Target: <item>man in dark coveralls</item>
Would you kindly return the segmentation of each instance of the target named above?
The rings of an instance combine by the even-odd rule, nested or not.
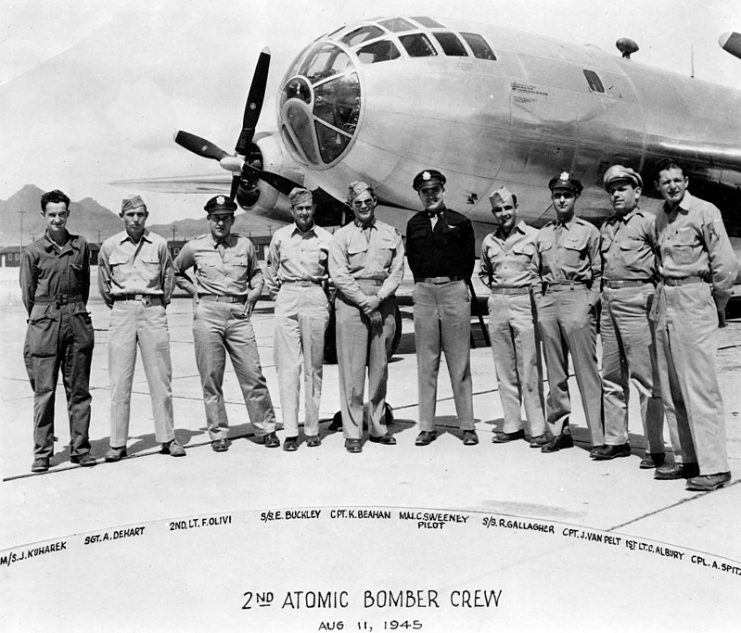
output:
[[[441,172],[430,168],[419,173],[413,180],[413,188],[417,191],[424,210],[414,215],[407,224],[406,241],[407,258],[415,283],[413,292],[415,336],[418,365],[419,420],[420,432],[415,443],[419,446],[427,445],[436,438],[435,415],[437,384],[441,350],[445,352],[459,424],[462,431],[464,445],[479,444],[474,425],[470,360],[470,338],[471,300],[468,285],[475,263],[475,239],[471,222],[464,216],[446,207],[444,198],[446,178]]]
[[[29,316],[24,351],[24,358],[34,395],[34,459],[31,472],[43,472],[48,470],[53,453],[55,392],[60,366],[67,399],[70,430],[70,461],[89,468],[97,463],[90,453],[89,431],[91,399],[89,381],[94,339],[94,332],[86,305],[89,293],[90,277],[89,251],[85,237],[71,234],[66,229],[70,200],[62,191],[54,190],[41,195],[41,212],[47,227],[43,237],[29,245],[23,252],[20,275],[23,302]]]

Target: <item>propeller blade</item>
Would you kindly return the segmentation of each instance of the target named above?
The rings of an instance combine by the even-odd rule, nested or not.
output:
[[[282,194],[287,195],[290,193],[293,188],[294,188],[303,186],[279,174],[259,170],[246,163],[243,166],[243,174],[248,172],[271,185]]]
[[[230,192],[229,196],[230,200],[235,201],[238,191],[241,178],[239,173],[234,173],[231,184]]]
[[[235,148],[237,154],[242,155],[246,155],[250,144],[254,135],[256,126],[260,115],[265,93],[270,63],[270,53],[269,48],[265,48],[260,54],[253,77],[248,96],[243,118],[243,126]]]
[[[220,160],[229,154],[217,146],[202,138],[190,133],[182,131],[178,131],[174,138],[175,142],[190,151],[202,157],[211,159]]]

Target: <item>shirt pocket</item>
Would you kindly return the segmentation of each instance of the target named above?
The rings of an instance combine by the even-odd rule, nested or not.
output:
[[[697,258],[698,242],[696,233],[691,228],[687,227],[679,230],[672,241],[668,246],[669,252],[671,257],[677,265],[688,265],[694,263]]]
[[[353,244],[349,244],[346,249],[347,253],[349,267],[351,271],[357,270],[364,267],[368,258],[368,245]]]
[[[155,280],[158,278],[161,266],[160,261],[156,254],[148,254],[143,256],[142,256],[141,260],[144,268],[148,275],[148,280]]]
[[[122,254],[112,254],[109,259],[109,264],[112,278],[116,283],[121,284],[125,283],[131,276],[131,267],[129,264],[129,257]]]
[[[380,268],[384,270],[388,269],[392,261],[397,241],[387,238],[380,239],[374,252],[374,259]]]
[[[240,280],[249,278],[249,271],[250,261],[246,253],[235,253],[233,254],[227,254],[224,259],[224,265],[230,277],[234,279]]]
[[[625,239],[619,243],[620,257],[623,263],[626,268],[636,268],[640,263],[643,257],[646,244],[640,240],[632,239]]]
[[[561,248],[563,260],[564,268],[571,268],[569,269],[579,268],[585,258],[586,244],[587,241],[585,236],[568,236],[562,243]]]

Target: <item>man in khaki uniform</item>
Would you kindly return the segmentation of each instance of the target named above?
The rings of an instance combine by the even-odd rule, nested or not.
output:
[[[237,204],[225,196],[217,196],[210,199],[204,207],[208,215],[210,234],[198,237],[186,243],[174,262],[176,284],[193,296],[194,310],[193,332],[197,366],[201,377],[207,422],[212,448],[216,452],[227,451],[229,447],[228,424],[222,388],[227,351],[231,358],[244,399],[250,420],[267,448],[279,447],[280,443],[275,432],[276,422],[272,402],[262,370],[253,328],[250,317],[255,303],[262,293],[263,277],[252,242],[247,238],[231,232]],[[193,267],[194,280],[186,273]]]
[[[596,357],[597,307],[601,278],[601,263],[599,251],[599,232],[594,226],[575,216],[575,203],[583,188],[581,182],[565,171],[548,182],[557,219],[543,226],[536,238],[537,268],[543,286],[536,285],[534,292],[539,325],[544,347],[550,393],[547,399],[547,419],[555,428],[554,438],[541,448],[542,452],[549,453],[574,446],[569,424],[571,406],[568,385],[568,353],[572,355],[575,374],[591,438],[592,447],[590,457],[604,444],[602,412],[602,386]]]
[[[607,460],[631,455],[628,439],[628,403],[631,380],[638,391],[646,447],[640,468],[653,468],[661,465],[664,459],[662,431],[663,411],[656,360],[656,346],[653,326],[648,317],[654,301],[656,274],[655,216],[637,208],[644,183],[639,173],[621,165],[614,165],[605,172],[603,181],[616,213],[601,226],[601,250],[603,270],[603,288],[601,298],[602,379],[604,390],[604,412],[605,446],[594,454],[594,459]]]
[[[305,410],[304,431],[308,447],[319,447],[319,408],[321,396],[325,332],[329,318],[329,306],[325,288],[328,278],[328,249],[332,234],[314,223],[315,208],[311,191],[296,187],[289,195],[291,214],[295,222],[280,229],[272,236],[267,259],[266,280],[270,295],[275,301],[274,356],[279,380],[282,415],[286,436],[283,447],[287,451],[295,451],[298,447],[298,413],[302,354],[303,360]]]
[[[539,280],[535,272],[534,261],[536,257],[535,240],[538,231],[517,218],[518,205],[516,196],[503,186],[490,195],[492,213],[499,227],[484,238],[481,248],[480,279],[491,291],[488,303],[490,340],[504,416],[502,431],[494,431],[492,442],[502,443],[525,438],[533,448],[541,447],[549,441],[543,408],[542,375],[534,324],[535,314],[531,296],[533,284]],[[526,422],[523,428],[520,412],[524,403]]]
[[[111,311],[109,332],[108,359],[111,390],[111,423],[110,448],[104,457],[107,462],[115,462],[126,456],[132,385],[138,345],[151,394],[156,439],[162,446],[161,452],[177,457],[185,455],[185,450],[175,441],[171,381],[172,372],[166,308],[170,301],[174,284],[172,260],[165,239],[147,230],[145,226],[149,211],[139,195],[123,198],[120,216],[123,221],[125,230],[106,239],[101,246],[98,261],[98,285],[101,296]]]
[[[329,256],[329,271],[337,291],[336,306],[336,335],[340,389],[341,411],[346,449],[352,453],[361,453],[364,406],[364,385],[367,366],[369,396],[369,419],[370,441],[393,446],[396,441],[383,424],[388,373],[388,355],[395,331],[396,292],[403,277],[404,248],[401,236],[395,228],[375,219],[376,198],[372,187],[364,182],[355,181],[349,185],[348,204],[354,212],[355,220],[336,231],[330,243]]]
[[[438,170],[430,169],[418,173],[413,180],[412,186],[417,193],[424,210],[415,214],[407,223],[406,241],[407,259],[415,281],[413,294],[414,308],[415,345],[417,351],[420,432],[414,443],[419,446],[429,445],[436,438],[435,417],[438,376],[441,352],[445,353],[463,444],[469,446],[478,444],[473,413],[472,386],[470,363],[470,335],[471,299],[468,284],[475,265],[475,239],[471,223],[464,215],[446,207],[445,190],[446,177]]]
[[[665,201],[656,218],[660,278],[655,311],[659,369],[661,378],[661,388],[676,464],[657,468],[655,479],[688,478],[687,490],[711,491],[724,485],[731,477],[727,456],[723,403],[718,383],[715,356],[717,348],[718,315],[724,311],[736,278],[737,263],[718,208],[712,204],[691,195],[687,189],[688,180],[681,166],[667,160],[659,164],[656,185]]]

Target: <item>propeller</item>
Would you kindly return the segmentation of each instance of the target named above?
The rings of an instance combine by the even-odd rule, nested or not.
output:
[[[263,180],[282,193],[288,194],[297,184],[281,175],[263,171],[255,166],[260,161],[247,162],[247,155],[250,149],[263,104],[270,64],[270,51],[266,47],[260,54],[253,76],[243,116],[242,127],[235,146],[235,155],[231,154],[205,139],[185,131],[178,131],[174,138],[175,142],[186,149],[202,157],[218,161],[223,168],[233,173],[229,199],[235,200],[241,183],[245,181],[256,184],[259,180]]]

